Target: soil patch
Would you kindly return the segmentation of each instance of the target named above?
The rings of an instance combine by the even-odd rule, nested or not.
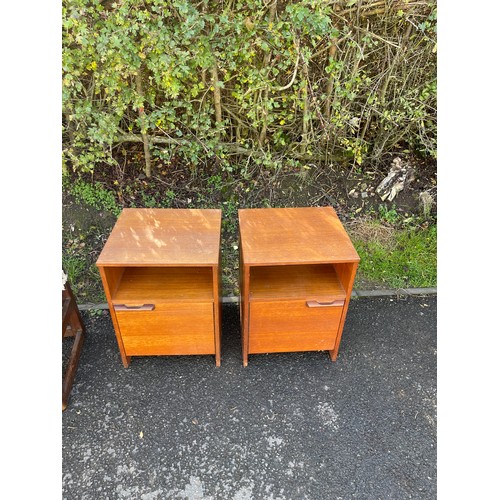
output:
[[[83,260],[85,269],[80,269],[81,283],[73,283],[73,290],[80,302],[99,302],[105,300],[95,263],[121,209],[127,207],[190,208],[221,208],[223,212],[222,257],[223,295],[238,295],[238,225],[237,212],[239,208],[268,207],[333,206],[349,232],[364,232],[366,237],[390,238],[391,229],[378,227],[376,235],[369,223],[370,218],[377,217],[382,213],[398,214],[407,217],[420,217],[422,212],[420,197],[422,192],[429,193],[434,201],[430,209],[430,217],[436,217],[437,200],[436,195],[437,180],[436,163],[412,156],[397,155],[415,170],[415,179],[391,202],[381,200],[375,190],[387,174],[396,155],[387,158],[385,163],[372,168],[356,169],[351,166],[306,164],[301,166],[285,164],[273,171],[258,165],[251,165],[231,172],[223,170],[215,160],[198,169],[191,169],[174,156],[168,165],[155,159],[151,178],[146,178],[142,171],[142,152],[139,146],[117,155],[119,167],[98,167],[94,174],[83,175],[83,180],[112,193],[116,201],[115,213],[95,207],[72,196],[67,188],[63,193],[63,265],[75,265]],[[359,288],[376,288],[384,285],[365,280],[360,274],[355,285]],[[77,182],[76,176],[70,173],[70,182]]]

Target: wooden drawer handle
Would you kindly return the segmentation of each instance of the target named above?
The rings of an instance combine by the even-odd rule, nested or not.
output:
[[[149,311],[154,310],[155,306],[154,304],[129,305],[125,304],[115,304],[114,307],[115,311]]]
[[[343,306],[344,304],[344,300],[336,300],[329,302],[321,302],[314,300],[311,300],[306,302],[307,307],[326,307]]]

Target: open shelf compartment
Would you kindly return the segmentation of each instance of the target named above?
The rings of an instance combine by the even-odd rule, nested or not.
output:
[[[115,290],[112,294],[112,304],[124,303],[133,305],[142,302],[162,303],[167,302],[214,302],[214,287],[212,267],[125,267],[114,269],[114,273],[117,277]]]
[[[309,265],[251,266],[250,271],[250,301],[260,301],[306,299],[311,299],[324,301],[345,300],[346,292],[337,274],[335,264],[313,264]]]

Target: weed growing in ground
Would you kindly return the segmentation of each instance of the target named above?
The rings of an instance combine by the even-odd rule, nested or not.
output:
[[[144,207],[147,208],[157,208],[158,204],[154,196],[151,195],[146,193],[142,193],[142,202]]]
[[[164,208],[171,208],[176,196],[174,191],[172,190],[168,190],[165,192],[165,196],[161,205]]]
[[[101,183],[97,182],[93,185],[82,180],[78,180],[74,183],[69,185],[69,190],[78,202],[87,204],[99,210],[107,211],[112,213],[116,216],[118,216],[122,209],[117,202],[114,193],[104,188]]]
[[[72,284],[76,284],[81,282],[81,279],[86,268],[86,264],[84,260],[82,260],[80,256],[70,255],[63,253],[62,258],[62,266],[65,272],[68,276],[68,281]]]
[[[400,216],[396,210],[394,205],[389,209],[384,205],[379,205],[379,216],[381,220],[386,222],[392,225],[396,224],[400,220]]]

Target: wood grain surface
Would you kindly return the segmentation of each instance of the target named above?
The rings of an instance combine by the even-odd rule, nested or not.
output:
[[[115,266],[138,265],[143,266],[174,265],[209,265],[218,265],[221,222],[221,209],[165,209],[125,208],[120,215],[97,261],[97,266]]]
[[[345,299],[345,292],[332,264],[319,264],[315,265],[309,265],[255,266],[250,268],[250,300],[277,300],[299,298],[324,301],[339,300]]]
[[[112,298],[114,303],[125,303],[136,304],[141,302],[196,301],[212,301],[214,293],[213,273],[211,267],[126,267],[124,271],[119,284]]]
[[[119,281],[123,273],[123,268],[107,267],[100,266],[99,270],[109,308],[110,315],[112,320],[119,349],[122,361],[125,368],[129,367],[131,359],[126,353],[124,347],[115,311],[113,307],[112,298],[113,293],[115,292],[119,284]]]
[[[359,257],[333,207],[303,207],[301,208],[267,208],[243,209],[239,210],[239,224],[241,235],[243,260],[246,265],[264,265],[313,263],[346,262],[359,261]]]
[[[347,292],[345,302],[340,321],[339,329],[339,333],[336,340],[335,346],[329,353],[332,361],[336,361],[338,353],[343,330],[346,318],[354,283],[356,273],[358,266],[358,262],[350,263],[336,264],[335,266],[338,276]]]
[[[125,351],[128,356],[136,355],[199,354],[215,354],[214,323],[214,306],[213,302],[186,303],[164,303],[156,304],[154,311],[115,311]]]
[[[307,307],[305,300],[291,300],[278,302],[250,302],[250,309],[249,354],[257,353],[286,352],[318,350],[330,350],[334,348],[343,307],[337,306],[318,308]]]
[[[190,335],[188,338],[169,334],[161,335],[129,336],[124,334],[123,339],[126,352],[128,356],[172,355],[206,355],[215,354],[214,339],[213,332],[211,336]]]

